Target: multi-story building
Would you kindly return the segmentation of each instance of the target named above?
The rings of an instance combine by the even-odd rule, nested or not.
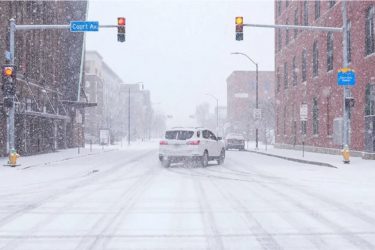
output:
[[[17,68],[16,96],[15,135],[16,150],[22,154],[31,154],[51,151],[62,148],[76,146],[82,138],[82,127],[81,118],[84,114],[83,110],[76,107],[83,107],[76,101],[79,101],[80,85],[82,77],[81,72],[83,45],[83,33],[72,33],[68,30],[37,30],[27,31],[17,30],[15,37],[15,64]],[[9,34],[8,25],[10,18],[14,18],[17,24],[68,24],[72,20],[86,20],[87,1],[0,1],[0,54],[4,55],[9,49]],[[1,106],[0,119],[0,156],[7,153],[7,143],[6,108]],[[0,90],[0,103],[4,100]],[[7,63],[2,58],[1,63]]]
[[[85,92],[88,102],[93,103],[97,103],[96,107],[88,109],[85,116],[85,138],[87,142],[99,143],[99,134],[101,129],[109,129],[112,142],[120,136],[121,129],[118,117],[123,108],[124,107],[119,106],[121,96],[119,95],[120,91],[120,87],[122,80],[104,61],[101,55],[95,51],[86,51],[85,58]]]
[[[125,138],[129,136],[129,127],[130,129],[130,139],[133,140],[139,139],[143,140],[151,138],[152,125],[153,121],[153,112],[151,104],[150,93],[148,90],[144,90],[143,85],[137,84],[121,84],[120,88],[120,92],[121,100],[120,104],[122,108],[119,116],[121,123],[122,130],[122,134]]]
[[[276,143],[282,147],[300,146],[304,140],[307,149],[329,152],[337,152],[342,146],[340,141],[342,132],[343,100],[343,88],[337,85],[337,72],[343,65],[343,56],[342,37],[341,33],[288,30],[275,30],[275,57],[277,86],[275,90],[276,100],[276,116],[277,124]],[[351,93],[355,100],[355,105],[350,112],[350,128],[349,139],[351,149],[355,151],[366,151],[368,156],[374,156],[375,150],[375,35],[374,27],[375,20],[375,5],[373,1],[346,1],[348,17],[348,51],[349,67],[356,71],[356,85],[351,88]],[[275,23],[316,26],[342,27],[342,1],[275,1]],[[307,105],[308,114],[307,121],[300,121],[300,109],[302,105]]]
[[[226,133],[231,132],[236,132],[244,134],[250,139],[255,139],[255,126],[254,113],[256,98],[256,71],[234,71],[227,79],[227,116]],[[274,103],[274,71],[258,71],[258,87],[259,107],[263,112],[263,121],[267,123],[269,130],[273,129],[274,119],[270,114],[274,113],[273,109]]]
[[[143,89],[143,85],[137,84],[123,84],[122,80],[104,61],[101,55],[95,51],[87,51],[85,58],[85,93],[89,103],[97,103],[97,107],[86,110],[85,121],[85,137],[87,142],[98,143],[100,130],[105,129],[110,131],[111,142],[117,141],[128,136],[129,112],[130,110],[130,136],[131,140],[140,139],[146,139],[151,136],[152,116],[153,115],[150,98],[150,92]],[[129,106],[129,93],[130,95],[130,109]]]

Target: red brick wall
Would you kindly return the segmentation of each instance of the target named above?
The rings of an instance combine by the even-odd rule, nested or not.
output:
[[[308,103],[308,114],[306,142],[307,145],[322,147],[341,147],[333,144],[331,135],[333,128],[333,118],[342,117],[343,91],[342,87],[337,86],[337,72],[342,66],[342,33],[334,33],[334,57],[333,70],[327,72],[327,32],[319,32],[301,31],[295,40],[293,30],[289,31],[289,44],[285,46],[285,30],[282,30],[282,50],[277,52],[277,31],[275,31],[275,73],[279,68],[280,76],[280,92],[275,91],[276,100],[277,128],[276,143],[285,143],[289,144],[293,141],[292,126],[293,116],[297,123],[297,134],[296,143],[301,144],[299,113],[300,104],[304,102]],[[365,57],[365,13],[369,6],[375,3],[370,1],[347,1],[348,18],[351,22],[351,54],[352,60],[349,67],[355,70],[357,75],[357,84],[351,90],[356,102],[352,110],[351,131],[351,148],[355,150],[364,150],[364,127],[365,87],[375,75],[375,53]],[[321,1],[320,19],[315,20],[314,1],[308,1],[309,25],[342,27],[341,4],[338,0],[331,9],[328,1]],[[285,9],[285,2],[282,2],[282,11],[280,16],[277,15],[277,8],[275,8],[275,23],[284,24],[289,16],[289,24],[294,24],[294,11],[298,7],[299,25],[303,21],[302,13],[303,1],[294,2],[290,1],[289,8]],[[314,96],[318,98],[319,116],[319,135],[313,135],[312,116],[312,105]],[[313,59],[313,42],[318,41],[319,59],[319,69],[317,77],[313,77],[312,63]],[[302,51],[305,47],[307,51],[307,79],[306,83],[301,83],[301,67]],[[292,86],[292,60],[295,55],[296,60],[298,80],[296,86]],[[288,62],[288,89],[284,89],[284,62]],[[285,121],[286,129],[285,136],[283,131],[284,119],[283,110],[286,105],[287,113]],[[327,108],[327,96],[330,96],[330,102]],[[326,127],[329,121],[329,128]]]

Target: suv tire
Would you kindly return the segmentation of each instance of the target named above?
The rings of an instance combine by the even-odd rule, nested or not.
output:
[[[200,160],[200,164],[202,168],[207,167],[208,163],[209,155],[208,157],[208,152],[206,151],[204,151],[204,153]]]
[[[225,157],[225,151],[226,150],[222,149],[219,157],[217,160],[218,165],[222,165],[224,163]]]

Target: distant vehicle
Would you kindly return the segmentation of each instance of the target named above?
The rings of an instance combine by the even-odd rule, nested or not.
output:
[[[173,129],[166,131],[164,139],[160,141],[159,150],[159,159],[164,167],[169,167],[171,163],[187,161],[192,161],[203,167],[207,166],[209,161],[216,160],[219,165],[224,163],[225,155],[225,146],[221,137],[216,137],[212,131],[204,128],[173,128]]]
[[[231,133],[227,135],[225,139],[225,144],[226,150],[233,149],[244,150],[245,148],[245,139],[243,135],[239,134],[238,134]]]

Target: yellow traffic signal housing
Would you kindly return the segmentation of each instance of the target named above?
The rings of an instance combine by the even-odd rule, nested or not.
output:
[[[243,17],[241,16],[239,16],[235,18],[236,30],[236,40],[238,41],[242,41],[243,39]]]

